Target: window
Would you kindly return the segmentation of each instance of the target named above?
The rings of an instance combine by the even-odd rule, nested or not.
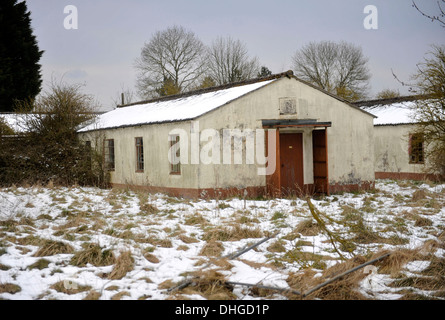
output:
[[[92,146],[91,141],[85,141],[85,146],[87,154],[87,163],[88,163],[90,168],[91,168],[92,160]]]
[[[169,156],[170,162],[170,174],[181,174],[180,152],[180,136],[178,135],[172,135],[169,137],[170,145],[170,158]]]
[[[110,171],[114,171],[115,169],[115,150],[114,139],[107,139],[109,140],[105,140],[105,161],[106,169]]]
[[[144,170],[144,159],[143,142],[143,138],[141,137],[137,137],[139,138],[135,138],[136,152],[136,171],[139,172],[143,172]]]
[[[409,147],[409,162],[412,164],[423,164],[424,162],[424,138],[422,134],[412,134],[411,136],[410,134]]]

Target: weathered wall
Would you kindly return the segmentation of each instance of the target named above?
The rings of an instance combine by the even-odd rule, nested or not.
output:
[[[385,176],[380,173],[395,173],[394,177],[400,176],[400,178],[408,177],[407,173],[422,175],[425,171],[425,164],[412,164],[409,160],[409,135],[415,131],[414,125],[406,125],[399,125],[377,126],[376,125],[374,134],[375,140],[375,169],[378,176]],[[415,176],[412,174],[411,178]]]
[[[168,188],[197,188],[197,165],[182,166],[182,175],[171,175],[168,157],[170,146],[168,139],[169,133],[174,129],[182,128],[185,132],[190,130],[190,122],[180,122],[167,124],[149,125],[105,130],[81,134],[82,139],[92,141],[93,146],[97,140],[100,148],[104,139],[114,139],[115,147],[115,170],[110,173],[112,183],[120,185],[145,186],[160,186]],[[136,167],[136,152],[135,137],[143,137],[144,149],[144,172],[137,172]]]

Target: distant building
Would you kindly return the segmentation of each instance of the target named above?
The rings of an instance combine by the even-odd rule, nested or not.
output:
[[[409,96],[389,99],[385,99],[361,102],[356,104],[365,110],[373,114],[377,117],[374,121],[374,133],[375,147],[374,151],[375,159],[375,175],[376,179],[386,179],[435,180],[439,177],[433,173],[428,171],[428,160],[425,155],[425,145],[423,140],[423,136],[416,133],[416,124],[414,118],[414,108],[418,99],[425,99],[418,96]]]

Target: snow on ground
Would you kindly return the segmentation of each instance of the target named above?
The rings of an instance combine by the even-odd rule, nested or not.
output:
[[[125,190],[107,190],[79,187],[66,188],[22,187],[0,189],[0,298],[17,300],[22,299],[153,299],[158,300],[220,298],[192,288],[183,291],[169,290],[186,280],[195,280],[212,270],[226,281],[247,283],[290,289],[290,277],[309,269],[314,271],[314,278],[321,277],[323,270],[342,262],[340,254],[347,260],[356,256],[368,256],[381,250],[414,249],[424,247],[426,243],[434,241],[442,244],[428,247],[441,262],[444,258],[443,233],[445,226],[445,185],[381,180],[377,182],[375,192],[348,193],[311,200],[326,223],[327,231],[355,245],[349,252],[337,242],[337,252],[329,240],[329,234],[319,229],[302,229],[303,222],[314,221],[305,199],[262,199],[258,200],[228,199],[185,200],[158,194],[147,194]],[[380,273],[376,268],[361,280],[358,290],[366,297],[372,299],[400,299],[403,295],[400,289],[390,285],[395,281],[391,275]],[[80,265],[72,261],[89,246],[100,246],[102,253],[113,252],[115,259],[112,263],[96,266],[90,262]],[[278,291],[262,296],[245,286],[235,286],[229,296],[233,299],[288,299]],[[403,270],[407,276],[417,275],[429,268],[431,262],[418,257],[406,263]],[[133,261],[120,277],[113,277],[119,257],[124,257],[127,252]],[[269,240],[235,259],[218,259],[232,254],[269,236]],[[54,247],[68,245],[72,249],[65,252],[51,251]],[[431,290],[423,293],[416,289],[417,294],[438,298]],[[363,237],[373,235],[372,241]]]

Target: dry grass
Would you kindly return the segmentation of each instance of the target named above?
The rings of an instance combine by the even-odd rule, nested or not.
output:
[[[1,284],[0,282],[0,293],[7,293],[14,294],[21,291],[21,287],[15,284],[9,283]]]
[[[109,279],[116,280],[122,279],[126,274],[134,269],[134,259],[131,253],[131,251],[123,251],[120,255],[116,260],[115,264],[111,272],[108,277]]]
[[[433,225],[433,223],[430,219],[420,216],[418,216],[415,220],[415,224],[413,224],[417,227],[428,227]]]
[[[69,229],[74,228],[78,228],[84,226],[85,226],[88,224],[88,220],[84,217],[81,215],[79,215],[69,220],[66,224],[58,226],[55,228],[53,228],[57,231],[66,231]]]
[[[144,254],[144,258],[148,261],[155,264],[159,263],[160,261],[155,255],[148,252]]]
[[[238,241],[242,239],[255,238],[259,238],[264,237],[264,233],[258,228],[251,228],[238,225],[233,226],[235,227],[225,227],[213,228],[207,231],[202,237],[203,240],[208,241],[212,240],[223,241]]]
[[[208,224],[208,222],[201,214],[197,213],[194,213],[196,214],[187,217],[184,222],[185,225],[199,225],[204,226]]]
[[[407,263],[411,261],[417,260],[422,258],[419,252],[419,249],[400,249],[392,252],[390,256],[382,261],[378,263],[380,273],[388,274],[392,276],[392,277],[396,277]],[[382,255],[387,252],[381,251],[374,254],[372,258],[374,258]]]
[[[33,270],[31,269],[36,269],[40,270],[44,269],[48,267],[50,263],[50,261],[45,259],[39,259],[39,260],[29,266],[28,265],[28,269]]]
[[[131,294],[130,293],[126,291],[121,291],[123,292],[120,292],[116,294],[111,297],[111,300],[122,300],[123,297],[127,296],[131,296]]]
[[[294,231],[304,236],[314,236],[318,235],[321,231],[319,225],[312,219],[308,219],[304,220],[298,224]]]
[[[90,243],[86,243],[84,246],[84,250],[75,253],[71,259],[70,264],[75,266],[82,267],[86,266],[87,264],[91,264],[95,266],[105,266],[114,264],[116,260],[114,255],[111,250],[103,250],[98,244]]]
[[[289,273],[288,278],[287,276],[286,282],[288,283],[289,287],[300,292],[306,292],[312,288],[315,287],[317,281],[314,277],[317,273],[315,270],[311,269],[303,269],[302,271],[297,273],[293,272]],[[300,298],[302,297],[297,297]]]
[[[72,246],[61,241],[47,240],[43,240],[41,245],[37,252],[32,256],[37,257],[51,256],[59,254],[70,254],[74,252],[74,248]]]
[[[100,296],[101,298],[101,293],[98,292],[94,290],[93,290],[88,293],[88,295],[82,300],[90,300],[92,301],[99,300]]]
[[[226,280],[224,275],[219,272],[215,270],[210,270],[208,271],[200,271],[193,273],[194,279],[193,284],[180,291],[184,294],[199,294],[204,298],[208,300],[231,300],[237,298],[233,292],[233,287],[227,284],[226,285]]]
[[[445,258],[439,258],[432,254],[424,255],[418,253],[412,256],[410,260],[417,260],[421,259],[425,260],[425,263],[429,263],[428,267],[418,272],[412,272],[407,276],[403,271],[396,274],[395,279],[389,286],[394,288],[398,288],[402,289],[398,293],[403,295],[401,300],[413,300],[426,299],[431,300],[435,297],[444,299],[445,295]],[[413,292],[413,289],[417,289],[429,293],[429,296]]]
[[[183,234],[182,234],[177,237],[183,242],[187,244],[196,243],[197,243],[200,241],[194,238],[190,237],[189,237]]]
[[[219,257],[222,253],[224,251],[224,247],[222,243],[222,242],[211,239],[211,240],[207,242],[201,250],[199,254],[203,256],[212,257]]]
[[[171,279],[168,279],[164,281],[160,283],[159,282],[158,289],[163,290],[172,288],[176,285],[175,284]]]
[[[50,286],[50,288],[55,290],[58,292],[60,292],[71,295],[86,291],[91,290],[91,286],[85,286],[77,284],[69,283],[65,281],[60,281]]]
[[[426,199],[427,195],[427,193],[426,191],[422,189],[417,189],[413,194],[411,200],[413,202],[419,202],[417,201],[422,200]]]
[[[364,296],[356,290],[359,286],[359,282],[367,275],[362,272],[353,272],[321,288],[307,296],[308,299],[319,298],[325,300],[367,300]],[[325,270],[322,277],[317,277],[313,284],[314,286],[323,283],[323,282],[351,269],[367,261],[363,256],[359,256],[352,259],[335,265]]]
[[[280,240],[277,240],[272,243],[272,244],[267,247],[267,250],[270,252],[286,252],[286,248],[284,244],[284,241]]]
[[[10,219],[6,220],[0,221],[0,227],[2,227],[3,231],[10,232],[16,232],[18,231],[18,227],[20,224],[19,222],[13,219]]]
[[[152,236],[147,239],[148,243],[152,244],[153,246],[157,246],[165,248],[172,248],[173,246],[171,239],[166,238],[162,239]]]
[[[140,214],[143,215],[150,215],[155,214],[160,212],[160,210],[156,207],[153,205],[149,203],[145,203],[140,206]]]

